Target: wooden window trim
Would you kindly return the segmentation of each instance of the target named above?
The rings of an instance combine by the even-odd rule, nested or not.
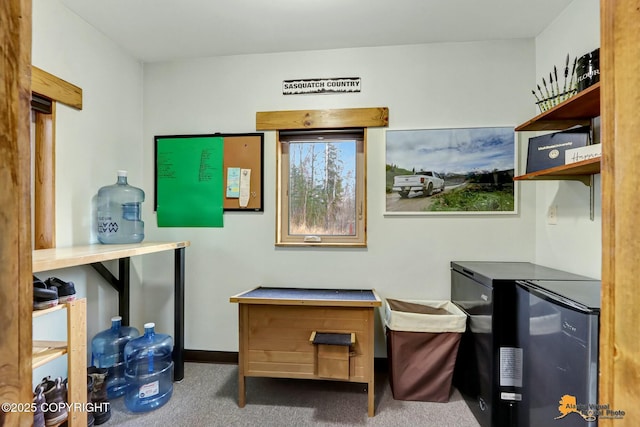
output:
[[[34,191],[34,249],[47,249],[56,247],[55,222],[55,140],[56,106],[58,102],[80,110],[82,109],[82,89],[32,65],[31,70],[31,92],[51,102],[51,114],[35,110],[35,124],[34,173],[35,186]]]
[[[387,107],[378,107],[374,108],[333,109],[321,110],[303,110],[260,112],[256,113],[256,130],[282,130],[305,129],[330,129],[353,128],[384,127],[388,127],[389,117],[389,112]]]
[[[367,163],[366,158],[367,128],[374,127],[389,127],[389,112],[387,107],[310,110],[256,112],[256,130],[271,130],[275,131],[304,129],[309,130],[364,128],[362,169],[364,174],[361,184],[363,227],[363,242],[357,243],[350,242],[340,243],[334,241],[327,243],[313,243],[307,242],[299,243],[283,242],[281,238],[282,217],[283,213],[280,194],[282,182],[281,147],[278,136],[276,159],[276,246],[365,247],[367,243],[366,231],[367,227],[367,200],[366,195],[367,191]]]
[[[283,151],[284,146],[280,139],[279,132],[277,132],[277,153],[276,214],[276,246],[310,246],[333,247],[367,247],[367,241],[366,226],[367,222],[366,195],[366,146],[367,134],[365,129],[362,136],[358,143],[359,147],[356,152],[356,234],[352,236],[322,236],[322,241],[318,242],[304,241],[304,236],[293,236],[288,233],[289,214],[288,209],[288,197],[284,196],[289,185],[289,178],[284,169],[289,166],[288,154]]]
[[[82,97],[82,89],[64,80],[34,66],[32,66],[31,83],[31,91],[43,97],[69,106],[82,111],[83,106]]]
[[[51,103],[51,113],[47,114],[34,110],[34,121],[35,143],[33,156],[34,160],[34,210],[33,214],[34,222],[33,238],[34,242],[34,249],[48,249],[56,247],[55,220],[55,135],[56,111],[56,101]]]

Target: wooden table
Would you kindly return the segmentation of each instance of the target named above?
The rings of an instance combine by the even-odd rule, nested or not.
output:
[[[33,251],[32,260],[32,269],[34,273],[62,268],[86,265],[92,266],[119,294],[119,314],[122,318],[122,325],[129,325],[130,309],[129,295],[130,291],[130,257],[166,251],[174,250],[174,348],[173,352],[174,368],[174,381],[181,381],[184,377],[184,302],[185,248],[191,245],[189,241],[167,242],[145,242],[130,244],[95,244],[62,248],[42,249]],[[118,259],[118,277],[116,278],[101,262]]]
[[[239,303],[239,406],[244,408],[246,400],[245,377],[263,377],[340,380],[368,384],[368,416],[374,416],[374,308],[381,306],[381,300],[374,290],[316,289],[258,287],[231,297],[230,302]],[[354,333],[355,342],[347,347],[314,344],[311,340],[314,332],[341,335]]]

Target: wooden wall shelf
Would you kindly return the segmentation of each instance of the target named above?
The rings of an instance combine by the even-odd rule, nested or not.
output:
[[[537,131],[560,130],[566,129],[576,125],[589,125],[591,119],[600,115],[600,83],[598,82],[565,101],[550,109],[544,112],[515,128],[515,131]]]
[[[590,185],[590,177],[591,175],[600,173],[600,159],[599,157],[578,162],[542,170],[515,177],[514,176],[514,181],[536,180],[577,180],[582,182],[586,185]]]
[[[592,119],[600,115],[600,83],[598,82],[574,96],[515,128],[515,131],[541,131],[562,130],[577,125],[590,125]],[[513,181],[538,180],[577,180],[582,182],[586,185],[590,185],[592,175],[600,173],[601,165],[600,157],[542,170],[515,177]]]

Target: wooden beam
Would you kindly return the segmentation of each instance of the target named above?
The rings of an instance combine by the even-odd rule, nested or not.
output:
[[[34,249],[47,249],[56,247],[55,222],[56,218],[55,211],[55,135],[56,113],[56,103],[54,100],[51,107],[51,114],[35,112],[35,161],[34,174],[35,186],[34,191],[35,195],[34,204]]]
[[[637,201],[640,178],[637,167],[640,162],[640,116],[640,59],[637,48],[640,44],[640,11],[637,0],[601,0],[601,43],[600,60],[601,68],[602,194],[602,299],[600,349],[599,404],[608,404],[611,410],[626,411],[623,420],[599,418],[599,426],[640,425],[640,413],[635,406],[640,399],[640,342],[635,326],[640,323],[639,296],[637,282],[640,275],[640,226],[638,219]]]
[[[0,4],[0,77],[0,163],[0,203],[2,210],[0,217],[0,252],[2,259],[0,263],[0,289],[2,337],[0,347],[0,401],[4,403],[32,403],[32,369],[31,365],[32,325],[31,226],[30,207],[30,131],[31,65],[31,21],[32,17],[31,0],[2,0]],[[0,425],[32,425],[34,415],[29,412],[10,412],[0,411]]]
[[[35,173],[34,202],[34,249],[47,249],[56,247],[55,224],[55,146],[56,107],[59,102],[78,109],[82,109],[82,89],[34,66],[31,66],[32,74],[31,78],[32,86],[31,91],[51,101],[51,110],[50,114],[38,111],[35,114],[35,128],[34,169]]]
[[[33,92],[50,99],[80,110],[82,109],[82,89],[66,81],[36,67],[32,65],[32,77],[31,84]]]
[[[299,129],[324,129],[358,127],[388,127],[389,115],[388,108],[384,107],[372,108],[335,109],[321,110],[305,110],[262,112],[256,113],[256,130],[276,130]]]

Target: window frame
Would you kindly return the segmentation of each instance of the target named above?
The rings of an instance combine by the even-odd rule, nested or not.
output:
[[[57,104],[61,103],[77,110],[83,110],[83,97],[81,88],[34,66],[31,66],[31,76],[32,114],[31,123],[33,159],[32,164],[33,171],[32,182],[33,200],[32,205],[33,249],[48,249],[56,247],[55,214],[55,150],[56,142],[55,137]]]
[[[306,129],[310,130],[333,129],[363,128],[365,148],[364,177],[365,200],[363,207],[365,239],[363,243],[355,245],[351,244],[328,245],[324,244],[311,244],[307,241],[303,244],[289,243],[279,243],[279,232],[276,230],[276,246],[327,246],[366,247],[366,215],[367,211],[366,194],[367,183],[366,176],[366,145],[368,128],[375,127],[389,127],[389,107],[366,107],[360,108],[309,110],[265,111],[256,113],[256,131],[265,131],[297,130]],[[279,156],[277,156],[276,173],[278,177],[276,187],[276,194],[280,192],[280,173]],[[276,228],[280,222],[281,212],[280,208],[279,197],[276,198]],[[280,148],[280,144],[276,141],[276,147]]]
[[[367,207],[366,174],[367,128],[361,128],[357,129],[308,129],[297,132],[298,135],[304,135],[303,139],[309,138],[311,140],[320,136],[324,136],[328,139],[335,138],[336,131],[342,136],[360,133],[362,137],[356,138],[356,190],[356,220],[355,234],[346,236],[334,235],[326,236],[306,235],[294,235],[289,233],[289,148],[289,142],[281,131],[276,131],[276,144],[277,148],[276,161],[277,176],[276,183],[276,198],[277,204],[276,227],[276,246],[309,246],[332,247],[367,247]]]

